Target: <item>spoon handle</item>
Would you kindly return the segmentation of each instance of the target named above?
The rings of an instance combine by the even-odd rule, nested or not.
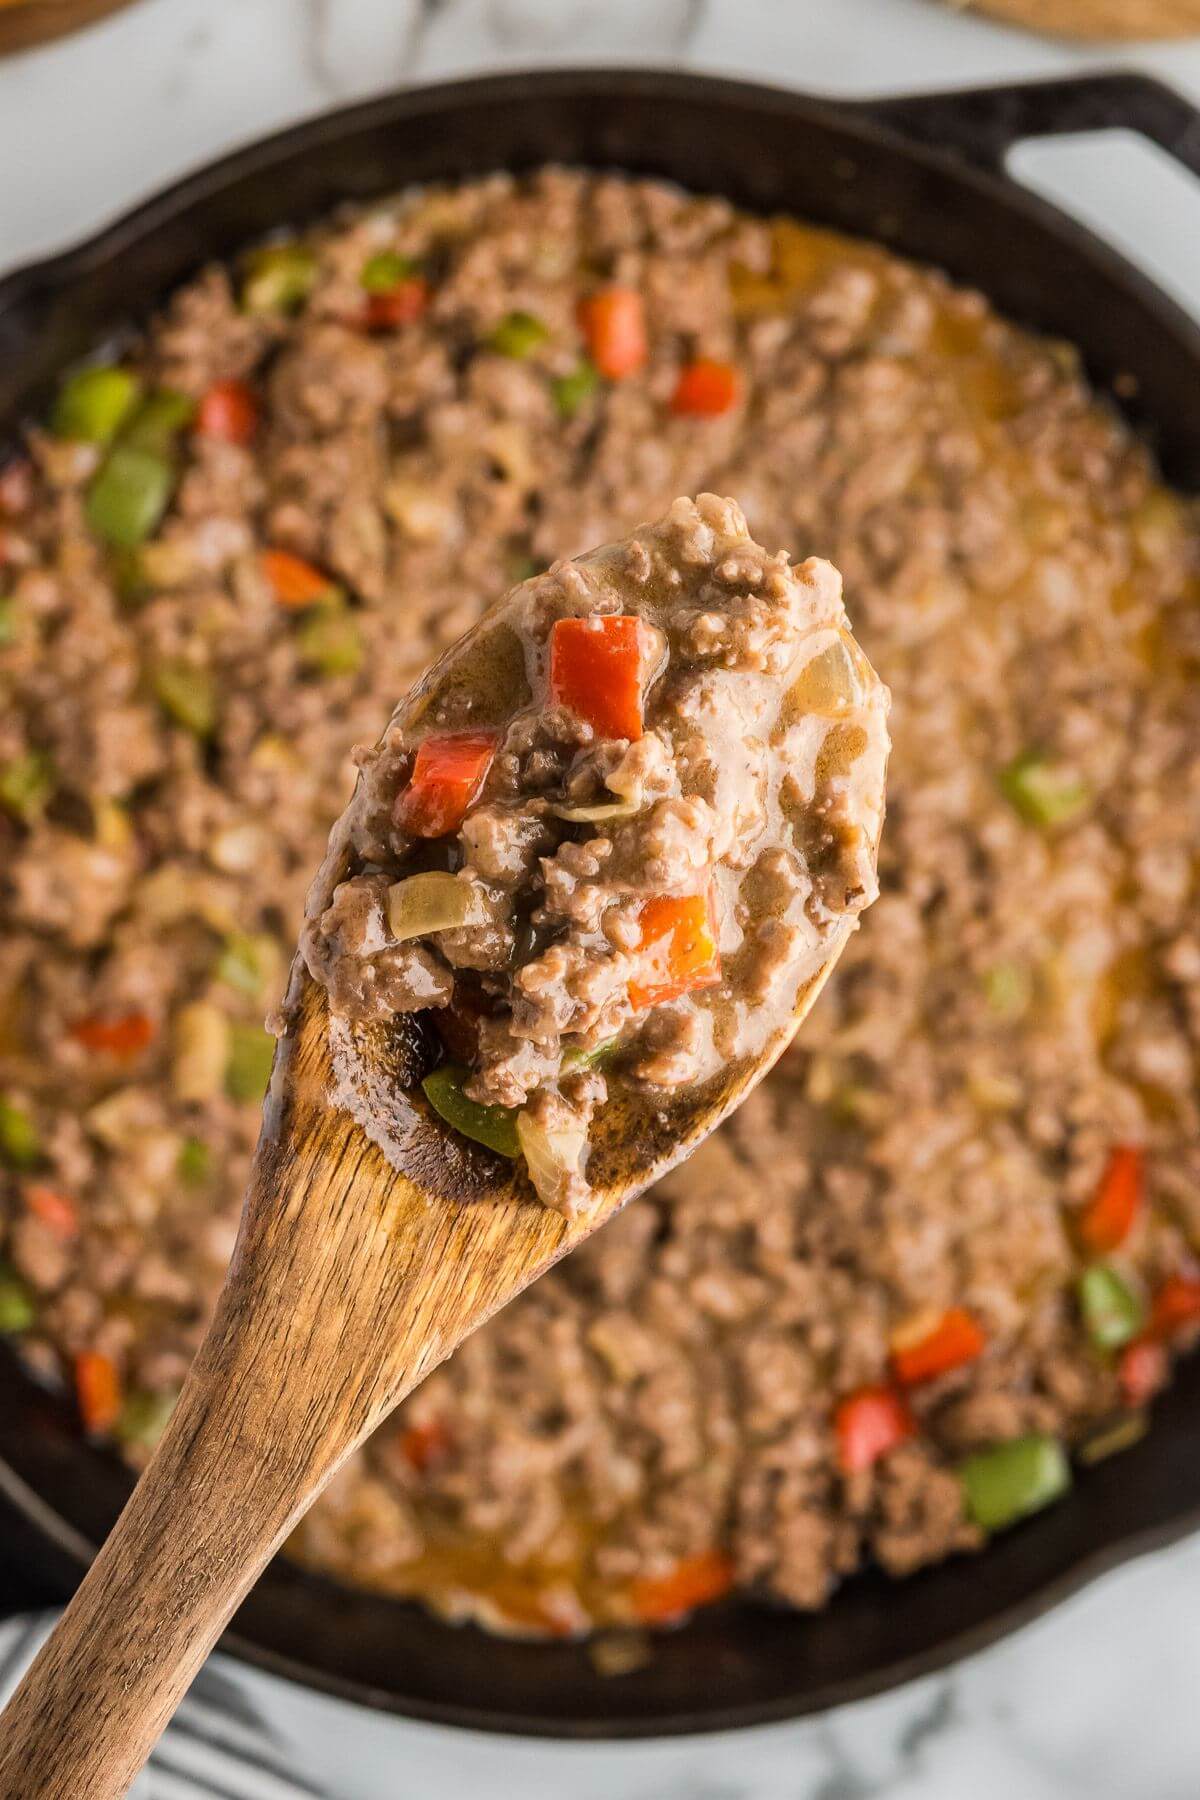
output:
[[[345,1458],[407,1393],[467,1335],[587,1231],[534,1204],[441,1202],[389,1164],[346,1114],[327,1104],[319,1020],[277,1057],[275,1092],[251,1175],[237,1247],[213,1320],[154,1457],[64,1615],[0,1719],[0,1800],[113,1800],[125,1794],[208,1651],[267,1561]]]
[[[297,1514],[297,1493],[311,1499],[315,1469],[312,1440],[297,1442],[294,1416],[285,1430],[273,1415],[284,1389],[270,1363],[217,1363],[209,1339],[207,1365],[189,1379],[155,1457],[66,1611],[0,1720],[0,1797],[10,1800],[110,1800],[125,1794],[213,1643]]]
[[[415,1379],[424,1359],[400,1318],[393,1324],[394,1383],[381,1409],[359,1340],[372,1321],[371,1269],[358,1287],[351,1278],[364,1236],[379,1224],[379,1196],[359,1188],[360,1157],[344,1157],[335,1141],[328,1159],[265,1147],[254,1166],[239,1245],[217,1310],[156,1453],[68,1608],[0,1720],[0,1800],[106,1800],[124,1794],[220,1632],[278,1545],[349,1451]],[[331,1265],[322,1228],[332,1212],[352,1224],[347,1262]],[[339,1137],[337,1122],[328,1115],[325,1135]]]
[[[419,1303],[424,1232],[403,1230],[406,1217],[423,1226],[435,1215],[400,1176],[381,1181],[370,1150],[345,1116],[313,1106],[280,1137],[264,1131],[250,1181],[239,1240],[218,1307],[154,1457],[64,1615],[0,1719],[0,1800],[105,1800],[124,1795],[215,1640],[269,1558],[347,1454],[444,1351],[430,1342]],[[411,1280],[398,1308],[392,1288],[406,1270]],[[370,1356],[371,1339],[387,1352]]]

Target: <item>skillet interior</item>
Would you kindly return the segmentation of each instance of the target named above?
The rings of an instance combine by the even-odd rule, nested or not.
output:
[[[147,205],[85,247],[0,283],[0,422],[40,406],[62,364],[121,330],[197,266],[278,225],[412,182],[557,160],[622,167],[722,193],[752,210],[782,209],[870,237],[976,284],[1006,313],[1079,344],[1098,388],[1113,388],[1153,439],[1172,481],[1200,487],[1200,417],[1187,403],[1200,375],[1200,332],[1117,256],[1000,177],[900,139],[866,107],[840,107],[705,77],[598,71],[537,75],[538,107],[529,106],[530,78],[507,77],[396,96],[322,119],[226,160]],[[413,1606],[340,1588],[277,1563],[243,1606],[226,1647],[272,1669],[369,1704],[448,1723],[547,1735],[629,1736],[724,1728],[821,1709],[927,1671],[1013,1628],[1113,1562],[1200,1523],[1200,1360],[1191,1361],[1156,1410],[1154,1431],[1130,1452],[1085,1474],[1069,1500],[1001,1539],[983,1556],[936,1566],[899,1586],[873,1574],[850,1581],[827,1612],[812,1618],[739,1604],[713,1610],[660,1641],[652,1664],[629,1682],[600,1678],[581,1648],[497,1644],[473,1628],[447,1628]],[[50,1551],[77,1557],[109,1527],[129,1483],[116,1461],[78,1442],[68,1412],[7,1365],[0,1386],[0,1482]],[[1017,133],[1012,94],[925,102],[940,130],[966,130],[986,154]],[[1132,96],[1160,92],[1134,79],[1054,85],[1055,106],[1032,110],[1043,128],[1061,128],[1086,96],[1098,122],[1123,122]],[[880,117],[919,130],[922,102],[880,107]]]

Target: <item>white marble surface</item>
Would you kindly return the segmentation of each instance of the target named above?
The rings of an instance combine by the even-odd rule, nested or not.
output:
[[[838,94],[975,83],[1121,62],[1160,73],[1200,99],[1200,45],[1079,53],[913,0],[147,0],[78,38],[0,65],[0,270],[59,247],[189,167],[299,116],[400,83],[492,68],[555,61],[679,62]],[[279,1683],[253,1683],[335,1800],[499,1800],[518,1792],[532,1800],[972,1800],[1194,1800],[1200,1765],[1200,1540],[1126,1567],[1018,1637],[944,1676],[815,1721],[711,1739],[622,1747],[558,1746],[482,1738],[362,1716]],[[1020,174],[1101,225],[1200,312],[1200,192],[1147,150],[1118,139],[1028,146],[1018,154]]]

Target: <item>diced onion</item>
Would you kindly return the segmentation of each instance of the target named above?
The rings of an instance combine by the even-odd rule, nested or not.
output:
[[[97,844],[106,850],[121,856],[135,845],[136,840],[128,811],[120,803],[106,799],[100,799],[93,802],[93,829]]]
[[[140,918],[153,924],[167,926],[201,912],[200,898],[206,887],[204,874],[169,861],[146,875],[138,886],[133,900]],[[232,926],[232,918],[227,922]],[[224,926],[214,927],[223,930]]]
[[[578,1184],[582,1178],[587,1145],[587,1130],[582,1124],[545,1129],[526,1111],[521,1111],[516,1122],[518,1139],[532,1184],[543,1204],[570,1217],[573,1213]]]
[[[481,448],[499,467],[503,475],[519,489],[527,489],[535,485],[537,470],[527,433],[522,426],[509,421],[492,426],[481,438]]]
[[[654,795],[665,791],[663,779],[670,771],[669,750],[661,734],[651,732],[627,751],[605,777],[605,787],[611,797],[584,804],[561,804],[550,808],[554,814],[567,822],[596,823],[630,817],[641,811]]]
[[[1103,1426],[1079,1444],[1077,1454],[1080,1461],[1089,1466],[1131,1447],[1145,1436],[1149,1423],[1146,1412],[1134,1411],[1123,1415]]]
[[[556,805],[550,809],[558,818],[571,823],[598,823],[633,816],[640,808],[635,800],[622,800],[613,802],[574,806],[566,805]]]
[[[178,1099],[187,1103],[204,1103],[219,1093],[223,1084],[230,1043],[230,1023],[226,1014],[211,1002],[197,1001],[181,1007],[174,1021],[171,1072],[172,1087]]]
[[[445,872],[432,871],[409,877],[390,886],[387,895],[388,922],[392,937],[397,942],[448,929],[454,929],[485,922],[486,912],[477,889],[471,884]]]
[[[210,860],[222,872],[232,874],[246,874],[261,866],[268,856],[271,844],[270,836],[252,821],[226,826],[216,833],[209,847]]]
[[[384,507],[408,538],[419,544],[448,542],[457,537],[461,520],[457,508],[452,501],[421,482],[397,477],[388,484],[384,491]]]
[[[145,585],[152,588],[173,590],[186,585],[197,572],[197,560],[194,548],[188,541],[156,540],[140,546],[136,553],[136,574]]]
[[[87,1127],[94,1137],[112,1150],[128,1151],[144,1136],[154,1116],[153,1104],[145,1088],[129,1086],[118,1089],[90,1108],[85,1116]]]
[[[856,644],[849,638],[839,634],[804,665],[789,690],[790,707],[796,716],[814,713],[827,716],[836,716],[862,706],[871,685],[868,673],[864,673],[863,660]]]

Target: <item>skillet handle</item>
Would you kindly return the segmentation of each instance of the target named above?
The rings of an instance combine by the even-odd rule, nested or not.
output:
[[[1135,72],[1119,72],[955,91],[926,93],[848,103],[848,109],[918,143],[948,150],[986,171],[1002,173],[1009,150],[1023,139],[1117,128],[1135,131],[1159,145],[1190,171],[1200,177],[1200,110],[1166,84]]]

